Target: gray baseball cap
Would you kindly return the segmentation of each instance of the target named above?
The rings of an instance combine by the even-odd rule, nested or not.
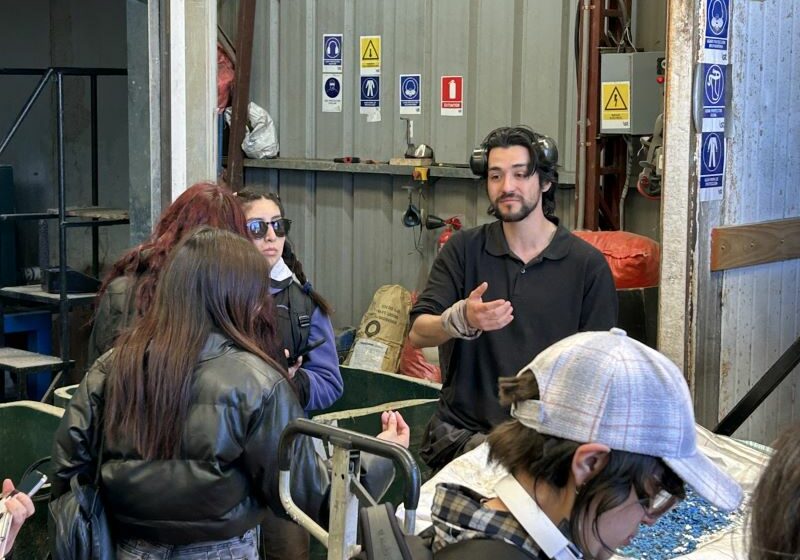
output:
[[[662,354],[627,336],[624,330],[615,328],[605,332],[583,332],[566,338],[544,350],[519,373],[529,370],[535,375],[540,389],[540,399],[517,402],[512,408],[512,416],[524,425],[541,433],[580,442],[602,443],[613,449],[659,457],[687,484],[703,497],[722,510],[730,511],[738,507],[742,499],[742,491],[738,483],[709,459],[697,448],[695,422],[691,398],[686,381],[677,366]]]

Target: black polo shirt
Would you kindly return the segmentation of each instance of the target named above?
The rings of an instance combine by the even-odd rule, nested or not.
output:
[[[502,222],[496,222],[457,233],[446,243],[433,265],[426,288],[411,312],[411,322],[420,314],[440,314],[458,300],[466,298],[472,290],[484,281],[489,284],[482,300],[508,299],[513,307],[513,321],[502,329],[484,333],[475,340],[452,339],[440,347],[440,360],[443,376],[443,387],[437,413],[445,422],[477,432],[488,432],[492,427],[509,418],[509,408],[499,406],[497,377],[515,375],[541,351],[555,342],[580,331],[607,330],[617,324],[617,298],[611,273],[605,259],[598,250],[559,226],[550,244],[542,253],[526,264],[510,251],[502,229]]]

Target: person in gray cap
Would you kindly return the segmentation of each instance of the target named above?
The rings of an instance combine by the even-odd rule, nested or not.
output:
[[[605,559],[631,542],[641,524],[653,524],[684,497],[684,483],[720,509],[733,511],[742,500],[741,487],[698,449],[692,403],[687,385],[679,369],[662,354],[628,337],[620,328],[604,332],[584,332],[569,337],[544,350],[514,378],[500,379],[500,399],[511,406],[512,419],[495,428],[489,436],[490,460],[501,464],[509,473],[495,486],[496,497],[485,497],[465,487],[452,484],[439,484],[431,511],[435,534],[433,545],[436,560],[473,558],[478,550],[505,558]]]

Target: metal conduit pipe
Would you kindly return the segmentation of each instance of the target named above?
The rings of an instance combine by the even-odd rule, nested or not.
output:
[[[588,91],[589,48],[590,14],[590,0],[583,0],[583,11],[581,15],[581,53],[579,105],[579,138],[577,190],[576,198],[577,210],[576,229],[584,228],[585,213],[586,167],[587,137],[587,121],[588,105],[587,101]]]

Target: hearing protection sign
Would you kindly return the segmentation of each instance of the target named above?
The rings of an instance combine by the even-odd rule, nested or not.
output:
[[[342,44],[343,34],[323,34],[323,72],[338,73],[342,73]]]
[[[602,130],[613,129],[630,129],[630,82],[603,82],[601,104],[602,109],[601,126]]]
[[[380,75],[381,61],[381,36],[360,36],[360,66],[361,70],[360,74],[363,76],[375,76]]]

